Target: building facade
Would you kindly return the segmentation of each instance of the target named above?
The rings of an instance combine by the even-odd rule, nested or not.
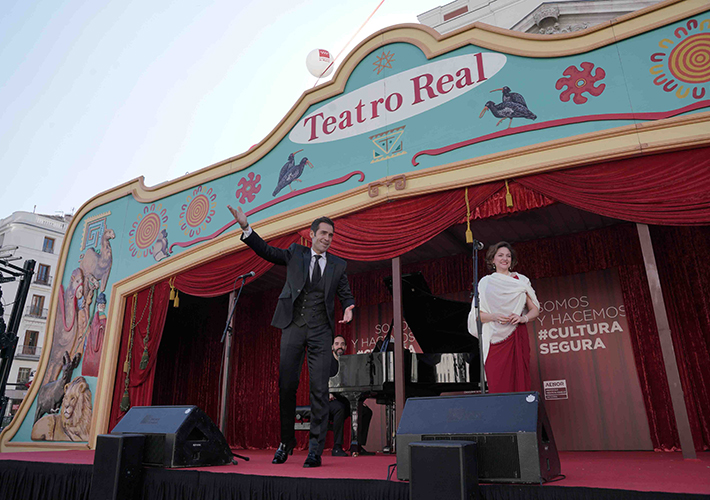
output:
[[[36,260],[35,271],[17,335],[19,339],[8,381],[6,396],[10,398],[5,417],[14,415],[27,393],[28,388],[25,384],[31,380],[37,369],[46,332],[48,305],[58,261],[58,257],[66,230],[71,220],[71,216],[54,216],[18,211],[0,221],[0,251],[21,258],[10,262],[20,268],[28,260]],[[5,323],[9,323],[12,307],[20,282],[16,280],[2,285]]]
[[[560,34],[576,32],[598,25],[658,3],[658,0],[605,0],[554,2],[546,2],[539,0],[456,0],[447,4],[437,7],[419,15],[418,19],[422,24],[434,28],[442,35],[479,21],[496,27],[532,34]]]

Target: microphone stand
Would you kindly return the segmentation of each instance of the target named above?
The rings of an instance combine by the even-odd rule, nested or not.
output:
[[[478,334],[479,348],[479,382],[482,395],[486,394],[485,373],[484,363],[482,322],[480,316],[480,300],[478,286],[478,250],[483,248],[483,243],[473,238],[473,278],[474,300],[474,305],[476,320],[476,325]]]
[[[237,304],[246,280],[247,276],[241,276],[242,280],[239,291],[232,302],[230,311],[220,343],[225,344],[225,338],[227,341],[224,351],[224,360],[222,402],[222,407],[220,423],[220,431],[224,434],[226,429],[227,409],[226,399],[229,391],[229,370],[231,365],[232,327],[232,323]],[[244,456],[233,453],[233,464],[237,464],[236,457],[249,462],[249,457]],[[236,287],[236,281],[240,278],[236,278],[233,289],[230,295],[234,297],[234,290]]]

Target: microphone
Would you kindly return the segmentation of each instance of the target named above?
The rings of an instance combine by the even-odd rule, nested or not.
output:
[[[473,244],[476,249],[478,250],[482,250],[484,247],[484,243],[480,241],[476,240],[474,240]]]
[[[244,279],[255,276],[255,272],[253,271],[250,272],[239,276],[235,279]]]

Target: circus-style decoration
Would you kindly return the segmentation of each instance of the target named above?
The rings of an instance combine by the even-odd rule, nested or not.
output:
[[[674,93],[677,98],[684,99],[690,95],[695,99],[702,99],[706,93],[706,86],[710,81],[710,32],[702,32],[705,26],[710,26],[709,20],[704,20],[700,26],[700,33],[691,34],[699,27],[697,19],[692,19],[687,22],[685,27],[678,27],[674,32],[674,38],[663,38],[659,43],[659,47],[665,51],[653,53],[650,57],[650,62],[659,63],[648,68],[653,78],[653,83],[668,93]]]
[[[496,128],[504,119],[509,119],[508,128],[511,128],[513,118],[524,118],[532,120],[536,120],[537,116],[533,112],[528,109],[526,101],[521,94],[512,92],[507,86],[500,89],[496,89],[491,92],[499,90],[503,92],[503,101],[497,105],[492,101],[487,101],[478,118],[482,118],[488,109],[499,120],[496,124]]]
[[[143,361],[147,371],[159,365],[154,355],[162,337],[158,321],[131,324],[131,296],[154,286],[165,296],[153,311],[187,314],[186,298],[193,286],[215,294],[200,272],[211,272],[225,289],[234,286],[226,274],[254,271],[253,256],[240,239],[240,226],[226,208],[228,202],[244,211],[253,227],[267,240],[297,241],[314,218],[322,215],[336,219],[338,240],[351,242],[336,250],[379,261],[405,253],[418,257],[419,238],[428,241],[440,235],[445,246],[426,245],[448,259],[449,240],[459,234],[463,200],[473,203],[470,212],[490,219],[557,203],[609,217],[627,216],[634,246],[638,242],[638,224],[662,222],[708,224],[707,204],[695,203],[699,183],[689,175],[710,143],[705,131],[710,123],[710,6],[701,15],[702,0],[677,0],[585,33],[548,37],[509,34],[478,25],[444,37],[418,24],[394,27],[367,38],[343,59],[331,82],[305,92],[258,146],[154,187],[139,178],[108,189],[87,200],[69,222],[54,271],[52,296],[47,298],[47,334],[35,378],[13,421],[0,433],[0,452],[33,448],[87,449],[95,446],[96,436],[112,430],[125,389],[125,354],[131,351],[130,404],[144,405],[149,391],[134,393]],[[638,168],[671,151],[674,163],[658,158],[660,182],[673,186],[668,203],[643,187],[617,195],[616,188],[635,175],[646,180]],[[557,174],[576,174],[581,167],[586,180],[577,190],[556,189],[546,194]],[[600,191],[582,205],[579,198],[596,171],[612,172],[621,171],[603,178],[610,194]],[[180,288],[183,308],[169,307],[167,287]],[[270,274],[252,293],[271,293]],[[670,203],[685,196],[684,208],[668,215]],[[645,199],[641,218],[630,195]],[[515,206],[506,204],[506,180]],[[671,165],[691,165],[680,175]],[[442,215],[429,215],[427,207],[439,208]],[[479,194],[460,197],[465,187]],[[131,330],[139,347],[130,348]],[[364,322],[352,328],[371,329]],[[267,271],[259,266],[255,279]],[[150,358],[141,356],[150,345]]]
[[[106,230],[106,218],[112,214],[109,211],[86,218],[84,223],[80,248],[81,253],[79,257],[80,261],[83,258],[85,250],[88,248],[96,248],[100,245],[103,235]]]
[[[261,175],[250,172],[247,176],[240,179],[238,183],[239,187],[235,193],[240,204],[250,203],[254,200],[256,196],[261,190],[260,179],[261,181]]]
[[[369,138],[375,146],[373,150],[373,160],[369,163],[374,163],[406,154],[406,151],[404,151],[402,137],[404,133],[405,126],[404,126],[386,131],[382,133],[371,136]]]
[[[289,154],[287,161],[281,169],[279,175],[277,184],[272,195],[274,197],[284,188],[288,186],[291,191],[293,191],[291,184],[294,182],[303,182],[300,178],[306,165],[313,169],[313,164],[309,161],[307,157],[303,157],[297,165],[295,162],[295,155],[303,150],[303,148],[293,153]]]
[[[143,258],[153,254],[153,246],[160,238],[167,238],[167,227],[168,219],[167,210],[163,208],[161,203],[155,203],[146,205],[133,223],[129,232],[129,250],[132,257]]]
[[[216,196],[211,187],[205,190],[201,184],[195,188],[187,197],[186,202],[182,205],[179,217],[180,228],[186,236],[191,237],[199,235],[207,226],[211,221],[216,209]]]
[[[595,64],[588,62],[583,62],[580,64],[581,70],[573,65],[565,69],[563,73],[565,77],[558,79],[555,85],[556,90],[560,90],[567,87],[559,96],[560,100],[564,102],[569,102],[571,95],[575,104],[583,104],[587,102],[588,98],[582,94],[588,93],[596,97],[602,94],[606,86],[605,84],[595,85],[606,77],[606,72],[600,67],[594,68]]]
[[[376,67],[372,71],[376,71],[378,75],[386,68],[391,69],[393,68],[392,64],[394,61],[394,52],[387,51],[386,53],[384,49],[380,55],[376,56],[376,61],[372,64]]]

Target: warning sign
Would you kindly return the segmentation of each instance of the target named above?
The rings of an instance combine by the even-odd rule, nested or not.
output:
[[[555,400],[568,399],[568,393],[566,379],[559,380],[543,381],[544,395],[545,400]]]

